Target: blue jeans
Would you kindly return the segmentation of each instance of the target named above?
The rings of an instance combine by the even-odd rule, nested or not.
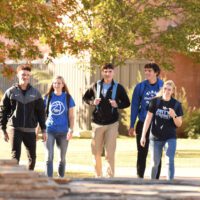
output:
[[[162,154],[162,150],[164,149],[165,153],[166,163],[167,171],[168,169],[167,178],[168,180],[172,180],[174,177],[175,168],[174,165],[174,160],[176,149],[176,139],[169,139],[165,141],[158,141],[150,140],[151,161],[151,177],[152,179],[156,179],[158,168]]]
[[[59,156],[60,158],[58,168],[58,173],[59,177],[64,177],[65,172],[66,158],[65,160],[68,145],[68,141],[66,139],[66,134],[54,134],[48,133],[46,144],[46,172],[45,172],[48,177],[52,177],[53,175],[53,165],[54,151],[54,147],[55,141],[57,146],[57,147],[59,151]]]

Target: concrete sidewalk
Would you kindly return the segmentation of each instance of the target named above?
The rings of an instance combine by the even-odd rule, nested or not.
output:
[[[190,178],[194,179],[195,178],[200,179],[200,169],[198,168],[175,168],[175,178],[185,178],[189,179]],[[116,168],[115,177],[124,178],[136,178],[136,168],[126,167],[118,167]],[[88,172],[90,173],[94,171],[93,166],[85,165],[67,164],[66,169],[66,171],[77,172]],[[35,170],[38,171],[44,171],[45,169],[45,162],[37,162],[36,165]],[[166,170],[164,166],[163,167],[161,171],[161,179],[165,179],[166,174]],[[149,179],[150,169],[148,168],[146,169],[145,178]],[[57,169],[57,165],[55,161],[54,163],[54,168],[55,172]],[[21,161],[20,164],[25,165],[26,165],[27,161]],[[102,170],[105,171],[105,169]]]

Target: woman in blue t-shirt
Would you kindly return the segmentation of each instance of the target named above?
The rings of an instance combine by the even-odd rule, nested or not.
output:
[[[167,179],[171,181],[174,177],[174,160],[176,148],[176,128],[181,126],[182,122],[182,117],[183,113],[181,103],[174,99],[175,85],[173,81],[169,80],[164,83],[163,87],[156,98],[152,99],[149,105],[148,112],[145,120],[141,138],[140,143],[144,148],[146,141],[146,134],[150,125],[150,140],[151,162],[151,178],[156,180],[156,175],[158,170],[158,166],[160,161],[163,149],[165,150],[166,162],[168,169]]]
[[[59,177],[64,177],[65,171],[66,160],[65,160],[68,142],[72,137],[74,124],[74,108],[75,104],[73,99],[69,93],[69,91],[63,77],[57,75],[53,80],[48,92],[45,96],[44,103],[45,101],[46,115],[47,113],[46,126],[47,137],[46,144],[46,174],[49,178],[53,176],[53,169],[54,147],[54,143],[56,142],[57,147],[59,151],[60,158],[58,168],[58,173]]]

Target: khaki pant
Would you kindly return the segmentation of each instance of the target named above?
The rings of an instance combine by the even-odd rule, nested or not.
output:
[[[94,123],[90,124],[92,125],[92,138],[91,147],[92,153],[94,157],[94,165],[97,178],[102,176],[102,163],[101,156],[103,149],[104,144],[105,146],[105,159],[107,164],[106,168],[106,176],[109,177],[114,177],[115,169],[115,159],[116,141],[118,133],[119,122],[115,122],[115,123],[107,125],[99,125]]]

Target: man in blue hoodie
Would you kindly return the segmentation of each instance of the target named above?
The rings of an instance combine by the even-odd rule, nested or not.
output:
[[[148,152],[149,142],[149,129],[146,138],[146,143],[144,147],[140,146],[140,142],[143,126],[147,112],[149,103],[152,98],[156,96],[157,92],[160,90],[163,85],[163,81],[158,78],[159,74],[160,74],[160,70],[159,66],[155,63],[149,63],[144,66],[144,72],[146,80],[143,81],[137,84],[135,88],[132,96],[131,109],[131,116],[129,134],[131,136],[136,135],[137,149],[137,174],[138,178],[144,178],[144,176],[146,165],[146,160]],[[136,126],[136,130],[134,127],[136,120],[137,116],[139,119]],[[157,178],[159,178],[160,174],[160,166],[158,171]]]

